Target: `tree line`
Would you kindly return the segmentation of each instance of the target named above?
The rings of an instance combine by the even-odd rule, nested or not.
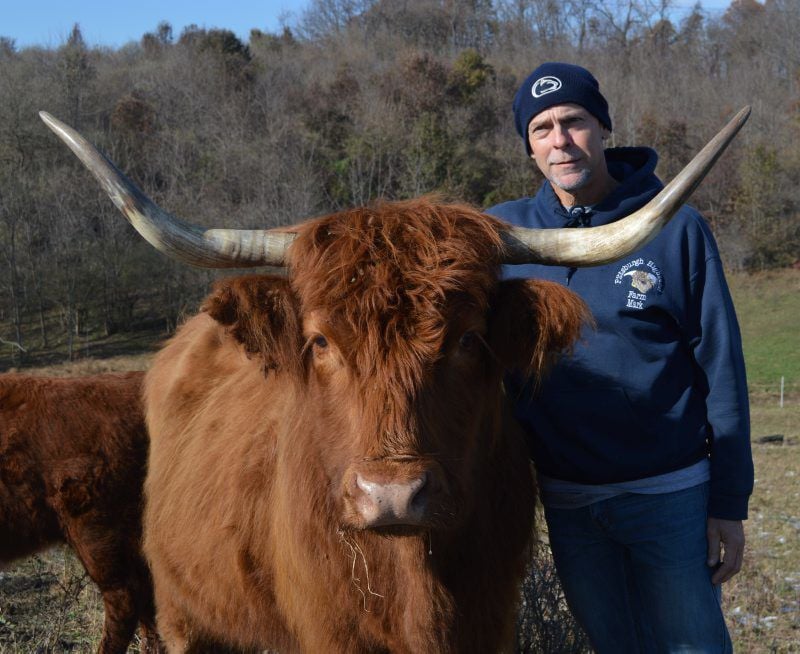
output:
[[[651,145],[659,151],[661,178],[670,178],[740,106],[754,106],[749,124],[692,199],[714,228],[727,266],[736,269],[761,269],[794,264],[800,251],[798,132],[800,128],[800,4],[793,0],[735,0],[722,15],[710,16],[697,5],[677,21],[674,0],[312,0],[307,11],[277,34],[253,28],[246,43],[229,30],[189,26],[178,35],[163,21],[136,41],[116,49],[87,45],[77,24],[61,46],[16,48],[13,35],[0,36],[0,367],[80,354],[89,344],[137,329],[169,330],[198,303],[213,275],[169,262],[140,240],[73,156],[37,119],[42,108],[83,132],[164,208],[193,222],[206,226],[271,227],[386,197],[403,198],[434,192],[482,206],[534,193],[541,182],[512,125],[511,100],[520,82],[540,62],[558,60],[582,64],[594,72],[611,106],[612,145]]]

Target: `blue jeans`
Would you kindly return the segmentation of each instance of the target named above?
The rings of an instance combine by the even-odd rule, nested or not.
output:
[[[720,605],[720,588],[711,584],[712,569],[707,566],[707,541],[706,534],[708,482],[685,490],[657,495],[624,494],[578,509],[545,509],[551,548],[568,604],[598,654],[686,653],[729,654],[732,648]]]

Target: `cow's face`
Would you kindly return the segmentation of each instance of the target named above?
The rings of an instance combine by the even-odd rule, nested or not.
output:
[[[555,285],[522,281],[497,282],[497,224],[484,216],[450,211],[421,221],[415,216],[381,217],[380,224],[373,215],[340,214],[302,233],[293,247],[292,281],[257,276],[221,285],[207,307],[212,316],[226,324],[247,349],[262,356],[266,367],[284,371],[285,383],[297,385],[298,406],[303,415],[304,451],[316,453],[309,463],[323,469],[342,525],[350,528],[413,529],[445,528],[456,524],[472,507],[478,466],[489,460],[501,432],[502,374],[512,366],[540,375],[549,355],[571,346],[587,314],[577,297]]]
[[[442,526],[452,523],[467,502],[464,485],[458,481],[467,477],[479,450],[486,451],[493,428],[488,422],[497,417],[501,367],[493,360],[488,338],[487,312],[458,297],[441,323],[413,324],[417,334],[424,328],[434,328],[437,335],[425,344],[410,336],[391,337],[371,342],[322,310],[312,312],[304,318],[306,386],[308,411],[314,416],[311,422],[322,427],[316,439],[324,444],[322,462],[338,491],[343,524],[357,528],[404,525],[418,527]],[[370,363],[365,369],[358,366],[357,360]]]

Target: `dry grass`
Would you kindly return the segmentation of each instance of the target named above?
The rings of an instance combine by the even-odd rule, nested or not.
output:
[[[800,418],[800,407],[784,408],[785,416],[778,416],[779,420],[792,420],[794,436],[784,443],[775,445],[753,443],[756,472],[756,485],[750,507],[750,519],[745,523],[747,543],[744,569],[724,589],[724,602],[730,628],[738,651],[756,654],[800,652],[800,483],[800,440],[797,435]]]
[[[133,355],[124,355],[101,359],[84,358],[70,362],[46,366],[25,368],[21,370],[11,369],[7,372],[17,372],[40,376],[68,377],[83,376],[113,372],[124,372],[146,370],[150,364],[154,355],[153,353]]]
[[[80,653],[96,652],[102,632],[103,616],[102,601],[98,592],[71,551],[64,547],[58,547],[20,562],[0,574],[0,652],[4,654],[43,654],[67,652]]]

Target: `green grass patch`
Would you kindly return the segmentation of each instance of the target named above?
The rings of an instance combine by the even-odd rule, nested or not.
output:
[[[780,393],[780,382],[782,375],[785,380],[785,398],[796,402],[800,401],[800,306],[800,270],[787,269],[754,274],[735,274],[728,277],[742,332],[743,344],[751,394],[777,398]]]

